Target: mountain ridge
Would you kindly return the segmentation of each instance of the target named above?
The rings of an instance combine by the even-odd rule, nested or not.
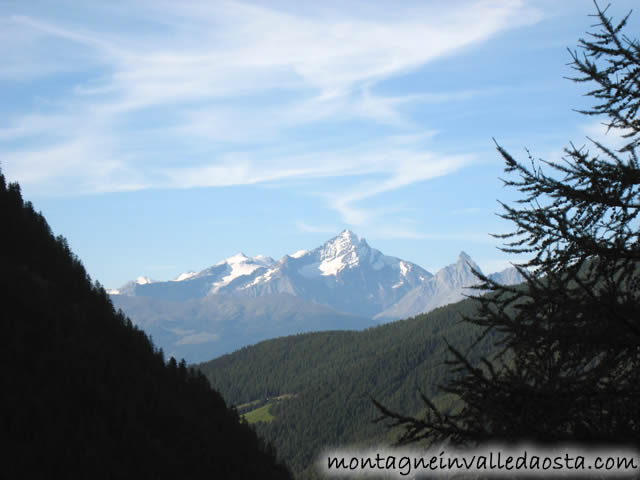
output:
[[[398,290],[399,295],[393,295],[396,299],[422,283],[435,279],[441,284],[463,288],[476,284],[477,280],[466,264],[477,271],[483,272],[468,253],[461,251],[455,264],[448,265],[437,271],[435,275],[415,263],[386,255],[369,245],[365,239],[347,229],[313,250],[299,250],[294,253],[285,255],[277,261],[270,257],[262,255],[250,257],[240,252],[198,272],[192,271],[181,273],[174,280],[156,281],[142,275],[117,289],[107,290],[111,295],[155,296],[157,289],[179,283],[192,286],[203,282],[210,288],[196,288],[188,297],[195,298],[217,294],[227,294],[245,296],[258,296],[275,293],[286,293],[305,297],[305,288],[300,286],[300,277],[305,280],[317,280],[323,277],[334,277],[336,286],[344,287],[344,281],[349,272],[357,268],[371,267],[374,272],[389,267],[401,274],[393,276],[397,281],[390,286],[394,291],[407,284],[412,288]],[[522,280],[515,268],[511,267],[502,271],[489,274],[490,278],[516,283]],[[333,288],[328,278],[323,283]],[[269,283],[276,284],[264,288]],[[426,309],[415,313],[424,313]],[[439,306],[443,303],[434,302]],[[408,275],[414,270],[414,275]]]
[[[198,272],[186,272],[169,281],[153,281],[143,276],[111,292],[113,302],[153,335],[167,352],[195,361],[204,361],[248,344],[276,336],[330,329],[346,330],[367,328],[376,324],[413,316],[463,299],[479,281],[472,271],[482,271],[467,253],[460,252],[457,261],[433,274],[415,263],[385,254],[369,245],[367,241],[350,230],[343,231],[312,250],[299,250],[278,260],[262,255],[250,257],[240,252]],[[523,280],[518,273],[507,270],[492,275],[513,284]],[[161,319],[151,319],[149,311],[159,311],[154,303],[163,305],[174,316],[163,314]],[[195,334],[209,345],[190,346]],[[167,302],[183,302],[179,307]],[[304,324],[305,313],[310,319]]]

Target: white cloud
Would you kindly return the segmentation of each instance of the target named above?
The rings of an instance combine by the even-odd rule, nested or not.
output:
[[[73,193],[165,187],[179,188],[247,184],[286,179],[378,174],[384,179],[334,194],[331,204],[349,223],[365,223],[375,212],[363,208],[358,202],[375,195],[460,169],[464,161],[424,152],[416,145],[416,127],[403,111],[405,106],[423,102],[463,101],[479,92],[471,91],[386,97],[375,92],[375,86],[384,79],[411,71],[429,62],[483,41],[502,31],[538,21],[541,15],[521,1],[493,1],[464,2],[453,8],[444,8],[440,2],[426,5],[370,9],[365,17],[345,9],[308,5],[292,11],[239,2],[146,2],[83,7],[88,21],[60,17],[60,12],[15,14],[1,19],[19,45],[20,55],[9,55],[5,70],[12,79],[68,71],[83,73],[47,100],[47,107],[5,115],[5,123],[0,126],[0,150],[3,154],[3,168],[13,177],[34,191]],[[392,134],[409,144],[390,145],[372,152],[369,141],[358,152],[327,148],[311,155],[296,149],[292,131],[304,124],[360,119],[395,128]],[[280,157],[264,149],[286,138],[291,150]],[[237,148],[222,154],[220,144],[255,145],[250,153]],[[166,144],[181,152],[179,158],[166,160]],[[134,29],[121,25],[124,18],[134,18],[142,27]]]
[[[406,150],[389,150],[376,153],[371,152],[369,158],[379,165],[377,172],[387,173],[386,179],[364,182],[360,183],[346,191],[336,192],[328,195],[329,205],[340,213],[346,223],[359,226],[367,224],[382,214],[388,213],[392,208],[367,208],[357,205],[360,201],[416,183],[449,174],[471,163],[475,159],[471,155],[441,156],[428,152],[421,152]]]
[[[207,343],[219,340],[220,335],[207,332],[200,332],[198,333],[190,334],[183,337],[176,342],[176,345],[195,345],[200,344]]]
[[[629,143],[629,139],[622,136],[625,134],[630,133],[631,129],[625,130],[613,128],[609,129],[602,121],[597,121],[583,126],[583,131],[586,136],[592,140],[601,143],[604,147],[616,150],[620,149]],[[588,147],[591,148],[593,144],[589,144]]]

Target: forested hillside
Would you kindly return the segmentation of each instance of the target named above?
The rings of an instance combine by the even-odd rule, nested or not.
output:
[[[371,401],[371,396],[388,407],[418,414],[424,407],[419,391],[432,396],[447,377],[449,370],[444,361],[451,359],[444,340],[459,345],[471,345],[477,336],[478,330],[461,321],[462,315],[472,315],[476,309],[475,300],[466,300],[423,315],[358,332],[333,331],[304,334],[266,341],[200,365],[201,370],[230,403],[240,406],[242,411],[270,405],[267,410],[274,418],[269,422],[256,422],[257,431],[273,442],[279,453],[299,478],[313,478],[317,475],[312,463],[325,447],[356,444],[363,445],[388,445],[393,437],[383,422],[373,423],[380,415]],[[488,337],[475,347],[470,358],[477,359],[479,355],[487,355],[495,337]],[[447,396],[440,396],[437,402],[445,408],[450,407]],[[288,395],[274,402],[275,396]]]
[[[64,238],[54,237],[44,217],[23,201],[18,184],[7,184],[0,173],[0,299],[2,307],[2,333],[0,340],[1,437],[3,441],[2,471],[5,478],[290,478],[287,468],[275,462],[273,450],[266,446],[210,386],[203,375],[172,359],[166,364],[161,351],[156,350],[145,334],[114,308],[103,288],[91,282],[80,260],[74,256]]]

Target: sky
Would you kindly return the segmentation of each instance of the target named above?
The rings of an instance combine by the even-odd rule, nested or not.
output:
[[[568,144],[589,145],[587,137],[613,144],[618,140],[601,125],[602,120],[575,112],[593,105],[586,85],[573,83],[569,52],[594,28],[594,3],[587,0],[472,0],[379,2],[351,1],[296,2],[292,1],[25,1],[2,0],[0,12],[0,167],[9,181],[19,181],[24,197],[45,215],[55,234],[64,235],[92,278],[113,289],[140,275],[169,281],[183,272],[201,270],[239,252],[278,258],[301,249],[311,249],[348,228],[384,253],[411,261],[433,272],[455,261],[460,251],[466,251],[487,274],[519,260],[498,250],[501,242],[488,234],[510,232],[514,226],[499,217],[499,201],[511,203],[519,198],[518,192],[503,187],[504,165],[493,139],[520,160],[527,161],[527,148],[535,159],[559,160]],[[631,9],[636,0],[613,0],[607,14],[618,20]],[[626,32],[640,32],[640,14],[632,13]]]

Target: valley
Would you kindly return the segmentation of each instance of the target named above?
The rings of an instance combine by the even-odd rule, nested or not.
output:
[[[261,436],[274,444],[281,459],[287,463],[298,478],[315,478],[316,473],[313,463],[320,452],[328,446],[358,446],[390,445],[399,433],[387,428],[388,422],[373,422],[380,416],[371,399],[375,399],[391,409],[410,415],[419,414],[425,407],[419,392],[436,398],[437,404],[446,409],[454,407],[447,395],[438,394],[437,387],[448,378],[449,370],[445,362],[451,358],[446,342],[461,346],[470,346],[480,331],[462,322],[463,316],[472,316],[476,310],[475,300],[468,299],[409,319],[389,323],[360,331],[333,331],[302,334],[264,341],[197,366],[230,404],[235,405]],[[472,361],[491,353],[495,337],[490,335],[468,352]]]

